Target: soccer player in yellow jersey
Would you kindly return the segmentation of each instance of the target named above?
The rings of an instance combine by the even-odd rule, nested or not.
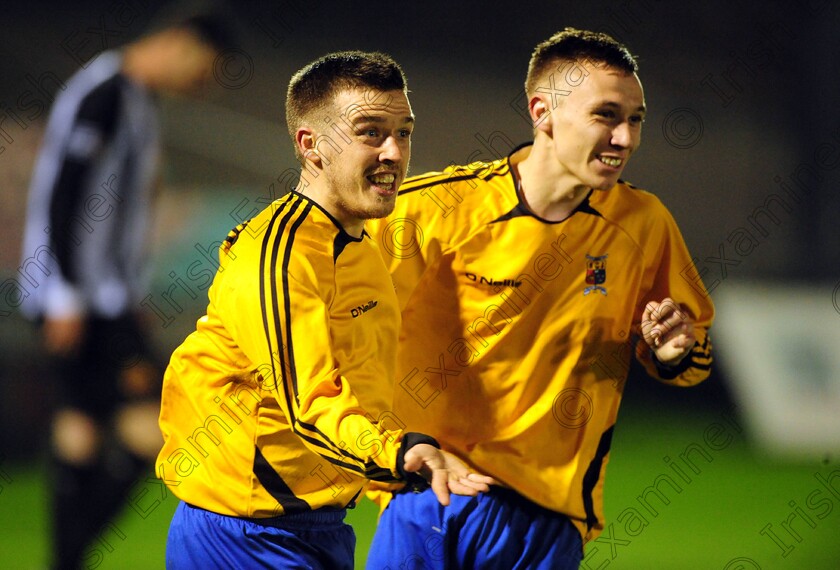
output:
[[[472,468],[493,477],[500,484],[474,497],[454,497],[449,507],[439,507],[430,493],[399,490],[380,494],[384,507],[368,560],[368,568],[512,568],[577,569],[586,543],[603,530],[602,490],[614,426],[631,358],[638,358],[651,376],[671,385],[690,386],[708,377],[712,350],[706,333],[712,322],[714,309],[674,220],[657,197],[618,179],[639,144],[646,107],[635,59],[626,48],[604,34],[566,28],[535,48],[525,84],[535,139],[494,162],[457,166],[406,180],[393,215],[371,225],[393,276],[403,316],[394,411],[409,428],[427,430]]]
[[[292,77],[287,96],[287,125],[303,167],[299,187],[230,233],[220,252],[221,264],[209,292],[209,304],[196,329],[173,354],[164,379],[160,426],[166,441],[157,459],[157,474],[181,500],[170,527],[167,548],[167,568],[353,568],[355,537],[343,518],[371,480],[385,482],[412,481],[420,487],[428,477],[441,504],[449,503],[449,492],[473,494],[486,489],[490,479],[468,472],[463,462],[440,450],[432,437],[403,429],[403,421],[390,411],[400,317],[392,282],[374,242],[364,231],[365,220],[390,214],[408,167],[413,116],[402,71],[390,57],[377,53],[339,52],[310,63]]]

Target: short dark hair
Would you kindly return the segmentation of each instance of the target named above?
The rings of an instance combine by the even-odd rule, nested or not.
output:
[[[220,53],[234,48],[237,42],[235,33],[231,24],[215,14],[202,14],[189,18],[180,24],[180,26],[193,33],[204,43]]]
[[[627,73],[634,73],[638,71],[638,64],[636,59],[625,46],[606,34],[567,27],[536,46],[530,60],[525,85],[526,91],[529,95],[533,93],[537,83],[548,69],[556,67],[559,61],[585,61],[621,70]]]
[[[308,64],[293,75],[288,86],[286,101],[286,119],[288,131],[294,143],[296,131],[315,111],[330,103],[339,91],[357,88],[371,88],[383,91],[398,90],[407,91],[406,77],[400,67],[389,55],[377,52],[343,51],[328,54]],[[301,158],[295,143],[295,153]]]
[[[238,14],[227,0],[190,0],[167,5],[156,12],[147,27],[143,36],[148,37],[167,30],[174,29],[184,30],[193,34],[198,40],[217,52],[221,53],[237,47],[240,39],[240,32],[238,28]]]

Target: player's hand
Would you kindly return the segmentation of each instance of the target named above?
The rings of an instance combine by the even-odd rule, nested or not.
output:
[[[85,332],[85,319],[80,315],[58,318],[46,318],[43,325],[43,334],[45,347],[48,353],[57,356],[67,357],[72,355],[78,351],[81,345]]]
[[[660,302],[651,301],[647,303],[643,313],[641,327],[643,337],[661,363],[670,366],[676,366],[690,352],[696,341],[693,318],[675,302],[667,297]]]
[[[473,496],[480,492],[486,492],[495,481],[490,477],[470,472],[466,465],[455,456],[428,444],[417,444],[410,448],[404,455],[404,471],[418,473],[428,481],[440,504],[447,506],[450,502],[450,491],[457,494]]]
[[[447,482],[449,490],[453,493],[460,495],[474,496],[481,492],[489,492],[490,486],[496,484],[495,479],[489,476],[471,472],[467,465],[456,456],[444,450],[439,450],[444,458],[449,475]]]

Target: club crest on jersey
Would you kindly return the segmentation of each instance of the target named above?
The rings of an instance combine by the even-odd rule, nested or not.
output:
[[[606,266],[608,254],[597,256],[591,256],[586,254],[586,268],[585,281],[587,285],[584,289],[583,294],[584,296],[597,291],[607,296],[607,289],[603,286],[606,281]]]

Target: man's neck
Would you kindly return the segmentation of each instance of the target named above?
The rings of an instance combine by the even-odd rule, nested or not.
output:
[[[520,149],[511,159],[512,167],[516,169],[519,178],[521,196],[527,207],[538,217],[548,221],[561,221],[569,217],[574,210],[585,200],[591,189],[578,183],[569,175],[561,170],[554,157],[551,149],[537,145]]]
[[[361,238],[364,230],[364,220],[349,216],[340,208],[336,206],[332,198],[332,192],[327,188],[322,188],[314,183],[303,189],[299,186],[296,191],[310,199],[330,214],[339,224],[346,233],[355,238]]]

